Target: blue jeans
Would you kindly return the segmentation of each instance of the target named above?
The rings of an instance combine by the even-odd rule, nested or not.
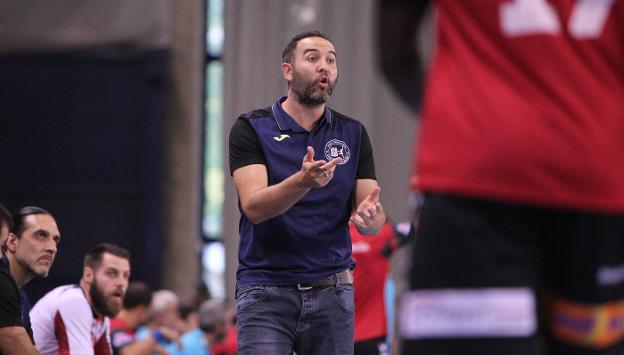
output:
[[[354,292],[353,285],[348,284],[300,290],[296,287],[254,286],[245,287],[237,291],[236,308],[238,339],[238,355],[256,355],[260,354],[281,355],[292,355],[293,349],[299,355],[348,355],[353,354],[354,346],[353,334],[354,322]]]

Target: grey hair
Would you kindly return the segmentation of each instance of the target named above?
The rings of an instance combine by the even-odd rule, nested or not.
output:
[[[226,320],[226,311],[225,306],[221,303],[214,300],[207,300],[200,305],[198,312],[199,323],[199,327],[203,332],[209,333],[214,331],[216,326],[220,324],[225,324]]]
[[[165,289],[161,289],[153,293],[152,299],[150,307],[150,314],[153,316],[159,315],[165,312],[170,304],[174,302],[176,309],[179,302],[178,296],[173,292]]]

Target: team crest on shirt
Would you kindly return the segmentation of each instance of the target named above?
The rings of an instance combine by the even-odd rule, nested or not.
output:
[[[326,143],[324,151],[327,162],[338,157],[342,158],[342,161],[338,164],[342,165],[345,164],[349,161],[350,155],[350,150],[346,143],[337,139],[333,139]]]

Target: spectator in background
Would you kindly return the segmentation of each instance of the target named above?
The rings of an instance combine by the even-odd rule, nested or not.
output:
[[[171,355],[211,355],[211,349],[212,345],[223,340],[227,332],[227,327],[226,314],[224,305],[214,300],[208,300],[201,304],[198,310],[198,314],[199,328],[193,331],[187,333],[182,336],[182,346],[179,350],[173,349],[168,349]]]
[[[166,353],[159,343],[163,338],[168,341],[179,342],[179,335],[177,330],[166,327],[160,327],[153,330],[150,337],[137,341],[136,336],[136,329],[147,320],[152,299],[152,290],[146,283],[139,281],[132,281],[129,285],[123,300],[123,306],[117,317],[111,320],[111,343],[114,355],[147,355],[155,353],[160,354]]]
[[[21,307],[20,291],[16,282],[13,276],[8,269],[8,261],[3,255],[3,262],[0,262],[0,354],[25,354],[27,355],[38,354],[33,344],[30,328],[25,325],[20,311]],[[9,232],[13,227],[13,219],[9,212],[0,204],[0,245],[3,250],[8,237]]]
[[[162,289],[153,293],[147,324],[141,327],[137,331],[137,339],[140,340],[146,339],[152,337],[155,331],[163,327],[175,330],[180,334],[181,321],[178,310],[179,304],[179,298],[173,291]],[[161,346],[174,345],[168,338],[163,336],[162,338],[158,339]]]
[[[228,324],[228,328],[226,337],[222,341],[211,344],[211,349],[212,355],[237,355],[238,351],[237,338],[236,317],[234,309],[231,307],[227,307],[226,312],[226,317]]]
[[[79,285],[68,285],[57,287],[48,293],[36,303],[30,314],[32,321],[33,331],[37,349],[44,355],[61,354],[82,354],[109,355],[111,351],[109,336],[110,317],[116,316],[121,309],[122,301],[126,291],[130,274],[130,255],[128,251],[114,244],[103,243],[95,246],[88,251],[84,259],[82,277]]]
[[[10,217],[2,206],[0,213],[3,217],[2,234],[6,234],[6,228],[11,227],[4,245],[5,253],[2,257],[1,267],[2,271],[2,299],[0,299],[0,306],[3,310],[2,321],[5,326],[0,329],[0,348],[2,353],[28,353],[33,351],[32,344],[33,337],[28,313],[30,306],[27,298],[22,288],[35,277],[47,277],[56,255],[60,234],[54,217],[47,211],[38,207],[22,207],[14,216]],[[22,337],[22,329],[25,329],[28,337]]]
[[[352,243],[352,256],[356,263],[356,267],[353,274],[354,278],[355,321],[354,334],[355,345],[354,350],[354,355],[386,355],[390,354],[387,341],[388,327],[386,314],[385,287],[390,268],[390,258],[396,249],[406,244],[414,239],[415,228],[410,222],[394,224],[387,220],[377,235],[373,237],[361,235],[355,226],[350,225],[350,232]]]
[[[181,335],[179,346],[175,344],[168,344],[165,349],[171,354],[204,354],[206,347],[203,334],[199,328],[199,318],[197,308],[194,303],[189,303],[180,306],[178,310],[180,317],[180,327],[179,327]]]
[[[199,320],[198,319],[197,306],[193,303],[189,303],[185,304],[181,304],[178,309],[180,320],[180,326],[179,328],[181,333],[184,334],[184,333],[198,329]]]
[[[624,261],[624,160],[624,1],[470,0],[432,0],[436,26],[435,56],[428,74],[422,113],[423,119],[414,159],[418,177],[414,187],[426,194],[414,245],[409,290],[403,297],[401,315],[405,354],[541,354],[541,339],[545,339],[548,354],[624,354],[624,278],[622,272]],[[382,69],[403,98],[415,101],[422,70],[416,48],[417,30],[428,1],[384,0],[380,2],[379,34]],[[537,309],[544,310],[544,318],[538,318]],[[539,337],[541,329],[547,337]]]

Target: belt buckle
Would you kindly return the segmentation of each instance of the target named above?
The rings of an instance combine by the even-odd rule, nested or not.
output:
[[[309,290],[313,288],[312,286],[302,286],[308,283],[300,283],[298,284],[297,285],[297,289],[300,291],[305,291]]]

